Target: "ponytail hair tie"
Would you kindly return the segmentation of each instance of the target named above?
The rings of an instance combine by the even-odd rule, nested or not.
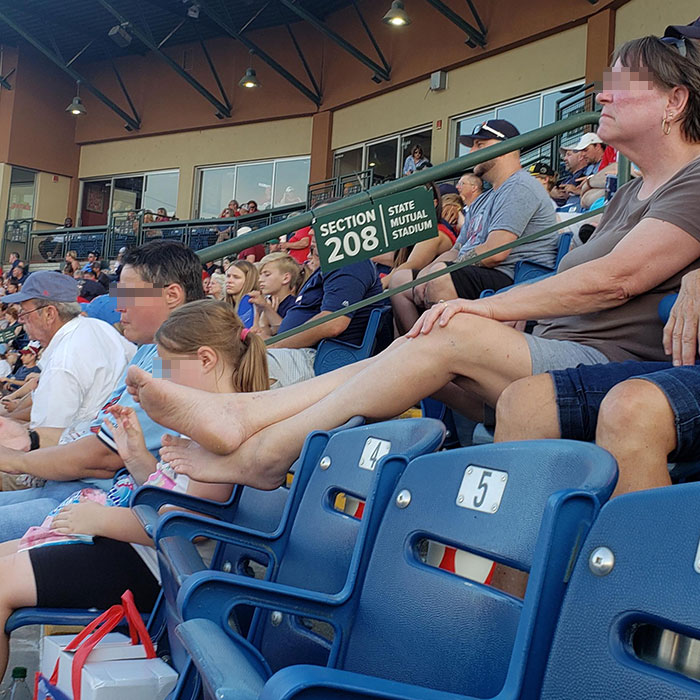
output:
[[[245,343],[247,337],[250,331],[250,329],[244,327],[241,331],[240,336],[240,340]]]

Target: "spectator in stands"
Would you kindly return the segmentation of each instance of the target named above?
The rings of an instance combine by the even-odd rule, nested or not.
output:
[[[240,207],[238,201],[232,198],[229,202],[227,207],[232,217],[239,217],[241,214]]]
[[[283,194],[278,203],[278,206],[286,206],[303,202],[304,201],[296,192],[293,186],[287,186],[284,191]]]
[[[250,301],[249,292],[258,289],[259,277],[258,269],[253,263],[243,260],[237,260],[226,270],[226,300],[237,312],[246,328],[251,328],[254,322],[254,309]]]
[[[243,260],[252,263],[259,262],[266,255],[265,246],[261,243],[259,243],[241,251],[238,256],[238,260]],[[238,236],[249,233],[254,229],[248,226],[243,226],[238,229]]]
[[[129,373],[130,388],[154,418],[192,437],[200,446],[179,443],[162,454],[180,472],[199,478],[252,480],[271,488],[281,483],[309,428],[329,429],[358,414],[374,420],[398,414],[423,397],[437,392],[465,414],[480,419],[483,402],[493,406],[504,389],[516,379],[558,369],[626,360],[665,361],[657,309],[660,298],[678,286],[683,275],[700,268],[700,126],[700,50],[687,38],[681,45],[651,36],[625,43],[618,52],[597,99],[602,106],[599,135],[638,165],[643,176],[620,188],[606,210],[594,238],[565,257],[558,274],[485,299],[442,302],[426,312],[410,333],[375,358],[332,372],[270,398],[230,395],[212,400],[208,395],[175,387],[134,370]],[[532,335],[520,333],[502,322],[536,318],[547,319]],[[268,471],[272,453],[277,465]]]
[[[4,286],[7,294],[13,294],[19,290],[19,286],[17,282],[13,279],[8,279]]]
[[[450,217],[453,222],[457,221],[461,208],[462,200],[458,194],[449,192],[441,196],[433,183],[433,201],[435,206],[438,223],[438,235],[415,244],[403,261],[399,258],[395,258],[394,268],[381,279],[383,288],[394,288],[416,278],[419,272],[434,261],[438,256],[450,250],[456,242],[457,234],[454,224],[449,222],[443,215],[445,208],[449,208],[451,212]],[[404,305],[408,304],[413,306],[413,298],[411,290],[394,295],[391,299],[395,314],[400,314]]]
[[[309,255],[309,248],[312,235],[311,226],[304,227],[294,232],[292,236],[286,241],[280,243],[280,249],[288,253],[298,264],[303,264]]]
[[[3,302],[5,308],[4,313],[4,317],[7,323],[4,329],[0,333],[0,342],[8,345],[13,348],[18,349],[24,346],[27,341],[23,325],[19,318],[19,308],[15,305],[7,305]],[[15,293],[19,290],[15,285]],[[7,294],[4,298],[6,300]]]
[[[463,213],[465,216],[469,207],[483,192],[483,180],[473,173],[466,173],[461,176],[456,185],[457,191],[463,203]]]
[[[0,583],[0,624],[3,630],[8,616],[15,608],[28,606],[73,607],[77,596],[80,606],[103,609],[117,603],[125,589],[132,591],[138,609],[143,613],[151,610],[160,591],[157,559],[153,543],[129,508],[105,504],[107,494],[92,489],[90,495],[101,502],[92,500],[79,490],[76,498],[60,507],[43,529],[35,528],[22,541],[28,543],[40,533],[53,545],[17,552],[20,542],[6,543],[0,563],[3,573]],[[207,300],[188,304],[174,312],[157,331],[158,353],[172,380],[210,393],[260,391],[268,388],[264,343],[255,335],[247,332],[234,312],[223,303]],[[152,483],[160,485],[168,484],[172,490],[219,501],[225,501],[231,494],[231,484],[214,485],[173,478],[172,470],[152,455],[145,441],[137,413],[133,409],[112,407],[112,418],[116,423],[112,428],[119,456],[129,471],[110,492],[110,496],[126,500],[137,484],[141,483],[140,473],[150,474]],[[86,534],[95,536],[92,543],[59,544],[51,535],[52,531],[59,535]],[[5,673],[8,657],[8,644],[5,638],[0,646],[0,676]],[[135,549],[131,542],[143,545]]]
[[[253,214],[258,212],[258,205],[256,201],[254,200],[249,200],[246,206],[246,212],[249,214]]]
[[[9,350],[8,345],[4,343],[0,343],[0,379],[8,376],[14,371],[8,360],[8,354]]]
[[[429,159],[424,154],[422,147],[416,144],[410,154],[406,157],[403,168],[403,175],[405,176],[413,174],[417,170],[429,163]]]
[[[24,265],[21,260],[11,271],[11,277],[15,283],[19,286],[23,284],[26,279],[27,275]]]
[[[89,302],[97,297],[108,293],[110,289],[106,288],[97,281],[97,277],[92,265],[86,264],[83,269],[83,279],[79,287],[79,302]]]
[[[557,206],[578,207],[580,202],[581,186],[582,181],[588,174],[592,174],[588,161],[584,152],[575,150],[571,148],[561,147],[561,154],[569,174],[563,177],[550,193]]]
[[[39,342],[44,349],[41,364],[43,375],[38,387],[32,395],[30,428],[65,428],[75,423],[91,419],[104,403],[135,353],[136,348],[108,324],[81,315],[82,310],[77,301],[77,286],[73,280],[56,272],[40,270],[32,274],[19,293],[7,298],[11,303],[20,303],[29,338]]]
[[[9,376],[0,381],[5,389],[12,390],[22,385],[33,373],[40,374],[41,368],[37,366],[38,354],[37,347],[28,345],[19,352],[22,364],[18,369]]]
[[[209,286],[208,295],[213,298],[219,301],[225,301],[226,297],[226,278],[225,274],[219,272],[215,272],[208,278]]]
[[[104,479],[111,479],[115,471],[124,466],[116,451],[116,445],[110,429],[102,423],[107,413],[101,412],[95,420],[73,425],[64,431],[38,429],[32,440],[41,448],[25,452],[0,447],[0,470],[16,473],[24,473],[49,480],[43,487],[10,493],[0,493],[0,541],[19,538],[31,525],[40,525],[47,513],[64,498],[80,488],[104,484]],[[195,253],[183,244],[175,241],[156,240],[128,251],[124,257],[124,267],[117,292],[117,304],[125,337],[141,346],[131,363],[150,372],[157,347],[152,344],[155,332],[172,311],[186,302],[203,298],[201,279],[201,263]],[[157,454],[163,429],[139,412],[139,416],[148,449]],[[123,382],[118,381],[107,405],[133,406]],[[142,484],[149,474],[136,474],[131,473]]]
[[[64,272],[72,277],[76,271],[80,270],[81,266],[77,255],[77,251],[71,250],[66,253],[65,260],[66,264],[64,268]]]
[[[316,243],[312,237],[310,249],[310,261],[314,271],[301,288],[293,306],[287,311],[278,328],[278,334],[297,327],[308,321],[321,318],[355,303],[380,293],[382,289],[376,268],[370,260],[350,264],[340,269],[327,273],[321,272]],[[281,341],[274,342],[268,349],[268,360],[271,380],[276,380],[275,387],[286,386],[314,376],[315,347],[325,338],[335,338],[358,345],[362,341],[369,315],[376,305],[371,305],[355,313],[344,315]]]
[[[605,194],[605,181],[607,174],[617,174],[616,154],[615,149],[608,147],[596,133],[590,132],[583,135],[577,144],[571,148],[583,152],[587,160],[591,170],[581,182],[581,194],[580,205],[581,209],[588,209]]]
[[[92,264],[92,268],[96,276],[97,280],[106,290],[108,293],[112,281],[105,271],[109,269],[109,263],[104,260],[97,262]]]
[[[519,151],[514,151],[477,165],[474,170],[476,175],[491,183],[493,187],[470,206],[467,220],[454,246],[421,272],[425,274],[469,259],[527,235],[537,232],[556,223],[554,212],[547,194],[520,165]],[[489,257],[474,265],[469,265],[413,289],[412,300],[407,300],[406,296],[394,302],[395,320],[400,331],[405,332],[416,322],[422,309],[428,308],[439,300],[461,299],[476,299],[486,289],[497,290],[512,284],[515,265],[520,260],[527,259],[551,267],[555,264],[558,235],[554,233],[530,243]],[[460,137],[462,142],[476,151],[518,135],[517,127],[504,120],[489,120],[476,127],[472,135]]]
[[[262,259],[260,269],[259,290],[252,290],[248,296],[255,309],[255,321],[254,326],[265,339],[276,334],[283,319],[287,313],[295,304],[295,292],[300,272],[300,265],[290,256],[282,252],[268,254]]]
[[[9,256],[10,272],[19,264],[20,258],[19,254],[15,251],[10,251]]]
[[[159,207],[156,212],[155,221],[158,222],[169,221],[170,219],[165,208]]]
[[[556,188],[558,176],[548,163],[544,162],[537,162],[529,167],[528,170],[543,186],[551,198],[552,191]],[[552,206],[556,209],[556,204],[552,199]]]

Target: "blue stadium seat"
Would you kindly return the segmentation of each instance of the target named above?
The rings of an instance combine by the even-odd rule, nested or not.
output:
[[[239,577],[245,574],[251,562],[266,567],[265,578],[299,582],[299,566],[306,576],[306,565],[320,556],[328,556],[328,566],[314,584],[324,590],[342,587],[360,520],[337,512],[327,489],[329,482],[333,484],[333,494],[347,494],[353,502],[363,502],[374,479],[373,463],[387,450],[414,455],[437,449],[445,436],[443,425],[436,421],[416,419],[383,423],[328,433],[318,431],[310,435],[296,469],[290,493],[277,527],[261,530],[253,518],[246,518],[239,512],[231,525],[187,513],[170,513],[163,517],[155,536],[158,545],[168,629],[172,631],[182,619],[179,600],[190,579],[204,580],[210,574],[191,542],[196,536],[206,536],[219,543],[212,568],[223,569]],[[320,655],[323,660],[327,654],[327,644],[316,635],[310,636],[299,620],[287,618],[271,632],[257,618],[252,620],[253,633],[263,645],[271,636],[276,644],[282,635],[293,638],[299,653]],[[297,512],[322,505],[325,530],[309,532],[297,518]],[[173,658],[180,669],[186,663],[185,655],[176,638],[169,633]],[[248,611],[235,610],[238,629],[248,631],[251,621]],[[264,505],[266,493],[255,489],[244,489],[241,505],[247,492],[254,501]],[[229,612],[222,609],[213,612],[217,619],[228,620]],[[250,504],[243,512],[255,514],[256,508]],[[323,554],[323,545],[329,542],[330,555]],[[332,462],[333,469],[324,469],[324,460]]]
[[[314,362],[314,371],[316,375],[323,374],[338,368],[370,357],[374,350],[378,335],[383,325],[390,316],[391,306],[386,306],[381,308],[375,308],[370,313],[362,342],[359,346],[332,338],[324,339],[319,343]]]
[[[569,582],[546,671],[541,697],[546,700],[559,700],[564,697],[579,698],[639,698],[659,700],[697,700],[700,696],[700,671],[697,651],[700,646],[700,601],[697,508],[700,501],[700,484],[685,484],[666,488],[637,492],[618,497],[604,506],[586,540]]]
[[[186,620],[176,630],[201,674],[206,697],[222,700],[262,698],[333,698],[366,697],[456,700],[467,693],[476,697],[537,697],[569,569],[595,516],[614,488],[617,472],[613,458],[597,446],[567,441],[535,441],[464,448],[416,458],[405,469],[383,516],[377,509],[365,514],[351,573],[360,583],[334,595],[306,591],[285,584],[213,576],[200,592],[199,618]],[[323,621],[335,630],[327,668],[307,665],[286,667],[278,672],[254,646],[229,631],[214,612],[238,602],[253,604],[274,612],[265,616],[274,621],[286,613]],[[442,542],[530,573],[524,600],[426,564],[422,555],[425,541]],[[325,565],[321,559],[314,573]]]
[[[279,583],[333,594],[342,589],[347,579],[353,550],[362,521],[375,503],[384,504],[393,489],[398,473],[407,459],[439,449],[444,437],[444,426],[438,421],[427,419],[408,419],[383,422],[347,430],[330,437],[306,478],[307,482],[284,529],[272,535],[257,536],[240,528],[201,529],[197,534],[223,539],[248,551],[261,553],[267,566],[266,578]],[[310,632],[296,616],[281,616],[277,622],[270,622],[269,616],[256,614],[248,638],[267,655],[273,666],[282,665],[288,658],[287,646],[294,648],[295,660],[324,663],[328,653],[328,643],[323,637]],[[180,618],[208,616],[222,626],[228,625],[232,608],[209,594],[209,579],[223,575],[216,572],[202,572],[191,575],[182,584],[177,598]],[[393,461],[389,467],[381,461],[384,455],[403,455],[404,462]],[[224,579],[237,580],[244,577],[224,574]]]

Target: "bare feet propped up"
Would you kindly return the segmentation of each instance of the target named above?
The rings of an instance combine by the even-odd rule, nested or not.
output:
[[[143,407],[150,417],[163,426],[188,435],[207,450],[216,454],[230,454],[249,436],[243,421],[243,403],[236,394],[215,394],[179,385],[163,379],[156,379],[140,368],[133,366],[127,371],[127,389]]]

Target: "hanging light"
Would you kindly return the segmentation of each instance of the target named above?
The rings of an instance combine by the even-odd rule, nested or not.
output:
[[[400,0],[393,0],[390,9],[383,18],[384,23],[394,26],[405,26],[411,23],[411,19],[407,14],[404,7],[404,3]]]
[[[242,87],[251,89],[261,87],[261,84],[257,78],[255,69],[248,67],[244,75],[239,82],[239,85]]]
[[[67,106],[65,111],[69,112],[76,116],[81,116],[87,114],[87,111],[81,99],[79,93],[79,88],[80,84],[79,80],[76,84],[76,95],[73,99],[71,103]]]

